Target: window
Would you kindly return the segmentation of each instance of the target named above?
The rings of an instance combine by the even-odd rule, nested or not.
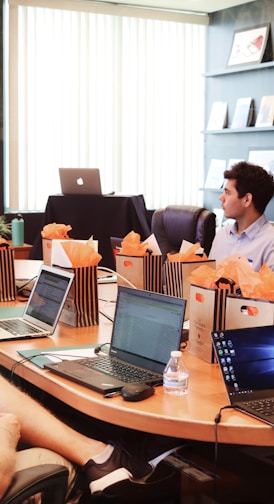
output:
[[[48,195],[60,192],[58,167],[99,167],[101,172],[102,186],[104,193],[112,191],[127,194],[144,194],[147,208],[156,208],[170,204],[201,204],[202,198],[199,188],[203,179],[203,139],[201,131],[204,127],[204,84],[202,75],[205,67],[205,25],[180,22],[105,14],[79,10],[79,6],[86,2],[75,2],[78,10],[20,5],[14,0],[9,3],[7,24],[9,31],[6,60],[9,65],[5,72],[6,88],[5,105],[5,170],[6,174],[5,211],[35,211],[44,210]]]

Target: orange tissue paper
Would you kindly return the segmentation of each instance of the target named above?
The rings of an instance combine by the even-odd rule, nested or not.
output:
[[[141,239],[140,234],[137,233],[133,231],[132,231],[126,235],[123,240],[121,244],[121,250],[118,251],[117,254],[132,256],[144,256],[148,255],[148,242],[145,242],[141,243]]]
[[[239,274],[239,281],[242,295],[249,298],[269,300],[270,301],[274,301],[274,272],[265,264],[261,267],[259,272],[253,272],[247,276],[240,271]]]
[[[41,234],[42,238],[49,239],[70,239],[69,235],[68,237],[68,232],[73,228],[69,225],[53,223],[44,226],[42,232],[41,230]]]
[[[192,284],[194,284],[203,287],[212,289],[213,288],[217,288],[217,286],[216,282],[219,278],[216,278],[216,270],[213,269],[206,265],[202,265],[193,270],[188,278],[188,281]]]
[[[214,270],[209,271],[206,266],[202,266],[193,271],[189,278],[189,281],[198,285],[209,288],[216,288],[220,279],[226,279],[232,281],[234,284],[234,290],[240,286],[239,277],[240,270],[242,274],[248,276],[253,273],[254,273],[247,259],[244,257],[238,258],[240,257],[236,254],[226,258],[219,263],[218,267]],[[228,284],[220,282],[218,285],[219,288],[228,288]]]
[[[274,272],[265,264],[261,267],[259,272],[255,272],[246,257],[240,257],[236,254],[226,258],[220,262],[216,270],[212,270],[205,265],[203,265],[193,271],[189,277],[188,280],[193,284],[208,288],[216,288],[217,286],[217,282],[222,278],[232,280],[234,283],[234,290],[240,288],[241,295],[246,298],[261,299],[274,301]],[[227,284],[218,283],[218,287],[222,287],[227,288]]]
[[[100,261],[102,257],[99,253],[95,251],[93,247],[88,244],[81,243],[74,241],[69,240],[61,243],[62,246],[67,256],[70,261],[73,268],[86,267],[93,266],[97,266]]]

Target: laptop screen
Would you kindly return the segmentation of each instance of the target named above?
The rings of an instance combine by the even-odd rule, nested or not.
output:
[[[246,395],[255,391],[269,389],[274,389],[274,326],[259,327],[218,331],[211,332],[214,347],[227,390],[228,394],[233,401],[240,398],[245,399]]]
[[[162,372],[170,356],[170,352],[179,348],[181,337],[186,303],[185,299],[168,296],[161,294],[119,286],[112,336],[110,355],[114,355],[127,361],[150,369],[155,371]]]
[[[50,267],[42,266],[36,282],[29,299],[24,316],[28,320],[39,322],[48,326],[54,327],[65,298],[73,276],[73,274],[65,271],[55,269]]]

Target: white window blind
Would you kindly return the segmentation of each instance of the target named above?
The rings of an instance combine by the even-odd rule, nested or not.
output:
[[[60,192],[58,167],[100,167],[103,191],[130,194],[144,193],[147,208],[157,208],[171,204],[201,204],[203,195],[199,191],[203,181],[203,136],[201,132],[204,126],[204,83],[202,75],[205,67],[205,26],[172,21],[156,20],[52,8],[9,5],[9,36],[6,78],[6,186],[5,205],[7,210],[33,211],[44,210],[48,195]]]

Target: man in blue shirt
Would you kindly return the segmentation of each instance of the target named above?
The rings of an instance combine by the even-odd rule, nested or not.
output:
[[[240,257],[245,257],[249,259],[255,271],[259,271],[262,265],[267,264],[274,272],[274,227],[266,218],[264,212],[267,205],[273,196],[274,192],[274,182],[272,174],[261,167],[242,161],[233,166],[231,169],[224,172],[225,183],[224,187],[224,191],[220,198],[225,217],[231,219],[235,219],[234,223],[226,225],[219,229],[213,241],[209,256],[210,259],[215,259],[217,266],[222,259],[238,253]]]

